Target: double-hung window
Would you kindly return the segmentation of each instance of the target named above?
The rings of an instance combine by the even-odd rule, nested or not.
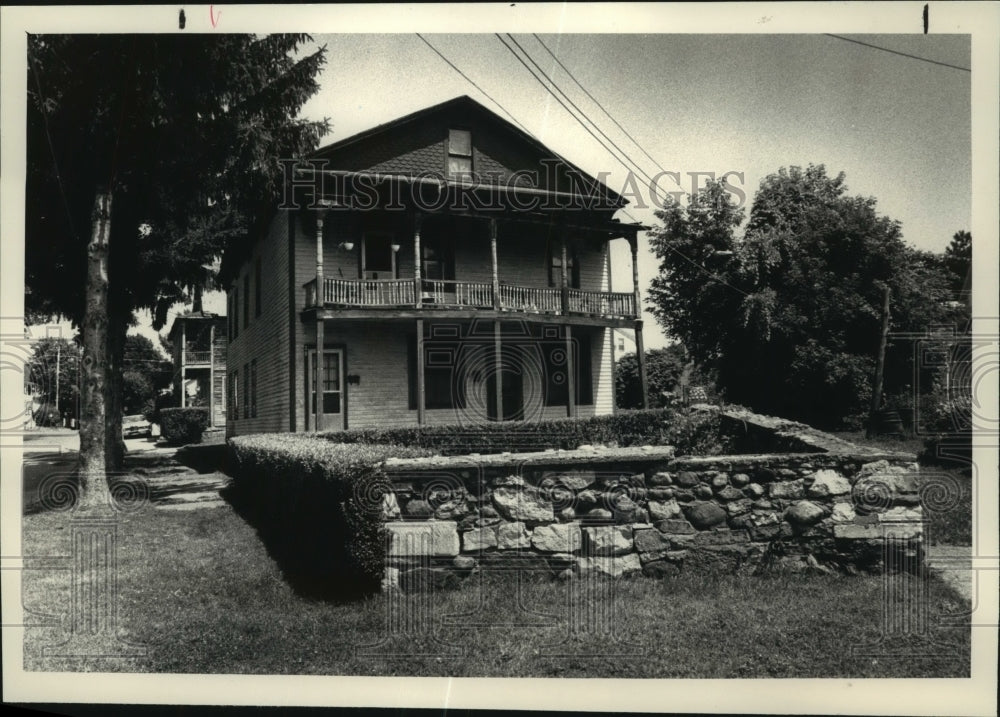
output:
[[[447,171],[449,178],[470,180],[472,178],[473,164],[471,132],[467,130],[449,129],[448,146]]]

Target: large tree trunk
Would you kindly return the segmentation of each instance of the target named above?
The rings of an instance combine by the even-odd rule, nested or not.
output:
[[[105,458],[107,471],[112,474],[123,469],[125,446],[122,434],[123,401],[122,390],[125,340],[131,317],[131,309],[126,307],[125,301],[114,288],[122,282],[113,274],[109,293],[108,320],[107,363],[108,371],[105,386],[105,397],[107,414],[105,440]]]
[[[82,329],[83,343],[83,378],[80,435],[79,468],[80,495],[78,504],[81,509],[97,509],[110,507],[106,468],[105,437],[106,423],[105,391],[107,363],[108,310],[108,262],[112,195],[106,188],[97,188],[92,216],[92,234],[88,246],[84,320]]]

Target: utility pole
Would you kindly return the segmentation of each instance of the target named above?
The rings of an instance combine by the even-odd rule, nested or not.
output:
[[[871,438],[875,435],[874,424],[874,417],[881,404],[885,356],[890,316],[890,290],[888,285],[883,285],[883,298],[881,332],[872,396],[868,425],[866,431],[866,437]]]
[[[59,402],[60,378],[61,343],[57,343],[57,360],[56,365],[55,388],[55,407],[56,415],[59,416]]]

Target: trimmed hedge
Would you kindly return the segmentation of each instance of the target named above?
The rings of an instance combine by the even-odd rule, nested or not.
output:
[[[200,442],[204,429],[209,426],[209,414],[207,408],[186,407],[182,408],[176,407],[174,408],[161,408],[159,414],[162,438],[168,443],[182,445]]]
[[[725,446],[718,415],[713,412],[691,412],[670,408],[622,412],[618,414],[585,418],[512,423],[486,423],[472,427],[455,425],[353,430],[317,434],[333,443],[364,444],[396,444],[432,449],[443,454],[522,452],[549,449],[574,449],[581,445],[616,445],[622,447],[640,445],[674,445],[678,455],[712,455],[722,453]]]
[[[289,576],[307,582],[325,596],[355,597],[378,590],[386,557],[382,502],[389,485],[381,468],[386,458],[424,455],[428,452],[397,446],[336,445],[313,436],[290,434],[259,434],[232,438],[228,442],[230,468],[235,490],[272,554]]]

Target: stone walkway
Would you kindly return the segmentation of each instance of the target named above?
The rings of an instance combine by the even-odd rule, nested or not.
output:
[[[926,550],[928,569],[940,577],[966,599],[972,601],[972,546],[929,546]]]
[[[220,507],[226,504],[220,496],[220,491],[229,484],[230,478],[221,472],[207,472],[201,473],[179,462],[171,455],[163,455],[145,465],[131,467],[130,473],[141,479],[148,489],[148,497],[154,508],[166,510],[191,510]]]

